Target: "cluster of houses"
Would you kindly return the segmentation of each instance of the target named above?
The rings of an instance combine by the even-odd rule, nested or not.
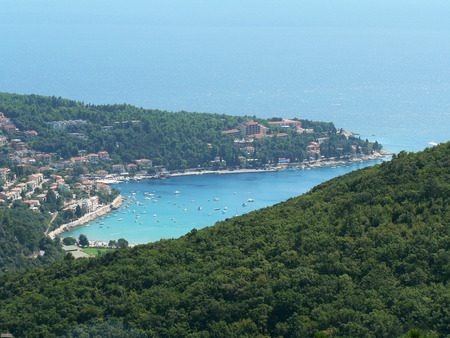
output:
[[[226,130],[221,132],[225,135],[230,135],[236,137],[235,142],[243,144],[240,148],[244,156],[240,156],[239,158],[241,162],[245,162],[247,158],[246,156],[251,155],[255,152],[255,148],[249,145],[254,139],[258,139],[277,136],[278,137],[285,137],[289,134],[283,132],[275,134],[267,134],[268,128],[252,120],[248,120],[239,124],[235,129]],[[280,118],[280,119],[267,121],[269,125],[277,126],[286,130],[288,129],[296,131],[298,133],[310,133],[314,131],[310,129],[303,129],[301,121]],[[308,160],[320,159],[321,155],[320,145],[329,137],[323,137],[314,142],[310,142],[306,150],[306,155]],[[290,158],[279,158],[277,163],[290,163]]]
[[[0,202],[11,201],[21,199],[21,195],[23,191],[28,191],[32,192],[44,182],[44,177],[42,173],[38,173],[36,174],[32,174],[27,176],[27,182],[18,183],[10,189],[0,192]],[[0,168],[0,177],[5,180],[10,172],[10,168]],[[29,204],[32,208],[36,207],[40,205],[40,200],[24,200],[24,204],[25,203]]]
[[[259,139],[267,137],[274,137],[275,134],[268,134],[267,132],[269,128],[258,123],[252,120],[247,120],[237,125],[235,129],[226,130],[221,132],[225,135],[229,135],[237,137],[241,137],[243,136],[247,139]],[[301,121],[298,121],[286,119],[281,119],[276,121],[269,121],[268,123],[272,125],[287,129],[291,129],[299,133],[305,132],[305,129],[302,129],[302,125]],[[287,133],[279,133],[275,136],[279,137],[283,137],[287,136]]]

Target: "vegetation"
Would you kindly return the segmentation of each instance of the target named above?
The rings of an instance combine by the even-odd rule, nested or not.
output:
[[[50,214],[42,214],[29,210],[22,204],[18,204],[14,209],[0,209],[0,275],[9,272],[50,263],[62,259],[63,253],[60,247],[59,239],[53,241],[44,235],[50,218]]]
[[[16,124],[20,131],[13,135],[25,139],[24,130],[34,130],[39,134],[27,142],[32,149],[46,153],[53,153],[64,159],[88,153],[95,153],[105,150],[109,152],[112,161],[105,163],[90,163],[86,165],[91,172],[100,169],[111,169],[111,163],[127,164],[142,158],[152,159],[155,166],[161,165],[170,170],[215,166],[212,162],[219,158],[219,164],[229,167],[242,166],[239,157],[244,154],[240,144],[234,143],[234,137],[223,135],[222,131],[233,128],[250,117],[218,114],[178,112],[174,113],[164,111],[144,109],[129,105],[91,105],[60,98],[0,93],[0,110]],[[324,146],[326,156],[355,155],[355,151],[350,146],[355,145],[359,153],[369,153],[373,147],[367,140],[349,139],[340,134],[336,134],[336,127],[331,123],[300,120],[305,127],[312,130],[312,133],[299,134],[293,130],[283,130],[279,127],[269,125],[267,120],[251,117],[255,121],[270,128],[269,133],[287,132],[288,136],[268,138],[255,142],[257,150],[251,157],[258,160],[250,163],[260,166],[269,162],[278,163],[278,159],[288,157],[299,162],[306,158],[306,148],[310,142],[327,135],[334,135]],[[51,121],[78,120],[88,121],[83,125],[69,127],[65,130],[52,130]],[[0,159],[0,165],[11,163],[9,157],[4,154]],[[83,172],[83,168],[79,166],[78,171]]]
[[[112,322],[119,323],[110,330],[131,327],[149,336],[242,337],[266,336],[321,337],[408,337],[447,336],[450,331],[449,291],[450,269],[449,237],[450,227],[450,142],[415,154],[402,152],[390,162],[357,171],[321,184],[308,193],[280,204],[221,222],[210,228],[195,230],[176,240],[165,240],[128,249],[116,250],[88,260],[69,260],[25,272],[5,275],[0,280],[0,332],[10,332],[17,336],[57,336],[73,330],[82,332]]]
[[[113,249],[107,248],[83,248],[82,251],[83,252],[90,255],[96,255],[102,253],[108,252],[112,250]]]

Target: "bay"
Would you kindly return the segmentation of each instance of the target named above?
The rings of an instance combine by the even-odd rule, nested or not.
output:
[[[421,150],[433,143],[447,142],[450,132],[450,2],[445,0],[390,1],[326,0],[303,1],[237,0],[147,1],[137,0],[123,1],[59,0],[25,1],[5,0],[1,2],[0,40],[3,48],[0,54],[0,91],[55,96],[98,104],[126,103],[152,109],[191,111],[267,117],[278,116],[334,122],[336,126],[359,133],[362,138],[377,141],[392,152]],[[134,244],[182,235],[192,228],[212,225],[216,221],[243,212],[240,208],[246,196],[271,191],[266,198],[256,198],[244,210],[271,205],[304,192],[323,181],[357,167],[335,169],[325,168],[311,171],[173,178],[164,182],[151,181],[118,185],[126,196],[130,191],[163,190],[167,206],[162,207],[160,202],[151,205],[161,222],[143,221],[142,228],[127,228],[141,225],[125,213],[121,224],[104,220],[104,228],[82,227],[75,232],[90,230],[89,238],[104,240],[124,237]],[[214,195],[222,195],[219,208],[228,206],[226,213],[214,212],[209,217],[206,207]],[[186,206],[191,198],[205,205],[201,213]],[[181,191],[179,196],[170,196],[168,188]]]
[[[123,237],[131,243],[138,244],[156,241],[163,238],[176,238],[185,234],[194,228],[200,229],[231,217],[276,204],[306,192],[322,182],[351,171],[381,162],[381,159],[362,163],[355,163],[334,167],[325,167],[308,170],[290,170],[275,172],[241,173],[235,174],[211,174],[174,177],[163,180],[154,179],[125,182],[115,185],[127,199],[125,203],[120,209],[62,235],[78,237],[81,233],[87,235],[89,240],[103,241],[116,240]]]

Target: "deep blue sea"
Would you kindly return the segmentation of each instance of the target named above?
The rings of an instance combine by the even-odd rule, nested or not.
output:
[[[2,0],[0,4],[0,91],[28,94],[53,95],[97,104],[122,103],[171,111],[181,110],[245,115],[294,117],[334,122],[337,127],[360,133],[361,137],[379,141],[386,149],[394,152],[423,150],[431,142],[446,142],[450,137],[450,0],[309,0],[305,1],[267,0],[194,0],[188,1],[50,0],[32,1]],[[280,186],[269,205],[288,198]],[[327,169],[321,169],[317,183],[327,179]],[[303,173],[299,180],[310,182],[311,171]],[[279,179],[276,174],[271,174],[270,184]],[[178,228],[182,219],[189,219],[176,214]],[[169,181],[191,182],[189,177]],[[210,192],[204,189],[203,198],[209,198]],[[140,241],[154,240],[153,235]],[[291,195],[305,191],[300,188]],[[161,237],[175,236],[169,232]],[[255,174],[259,182],[261,174]]]

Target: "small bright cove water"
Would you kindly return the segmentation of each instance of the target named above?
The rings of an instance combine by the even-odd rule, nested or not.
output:
[[[175,177],[164,180],[154,180],[132,181],[115,185],[128,199],[120,209],[63,235],[77,237],[81,234],[86,234],[90,240],[108,241],[114,239],[125,238],[131,243],[145,243],[154,241],[164,238],[175,238],[185,234],[193,228],[199,229],[211,225],[218,221],[272,205],[304,193],[324,181],[360,168],[380,162],[381,161],[371,161],[363,163],[356,163],[348,165],[341,165],[335,168],[325,167],[319,169],[255,173],[225,174],[215,174]],[[176,190],[181,193],[175,195]]]

